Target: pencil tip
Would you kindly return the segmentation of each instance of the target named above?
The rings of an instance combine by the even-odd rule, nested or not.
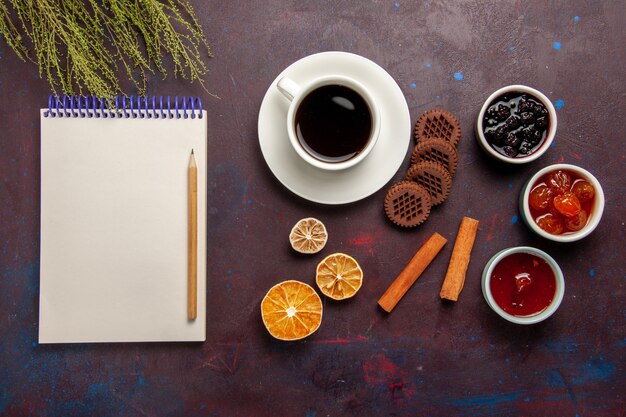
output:
[[[191,154],[193,155],[194,153],[194,149],[192,148]]]

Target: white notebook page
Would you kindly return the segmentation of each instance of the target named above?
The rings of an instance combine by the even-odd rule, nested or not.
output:
[[[41,255],[39,343],[161,341],[205,341],[206,315],[206,174],[207,136],[206,111],[201,118],[174,119],[122,118],[74,118],[44,117],[45,110],[41,110]],[[198,318],[192,322],[187,319],[188,164],[192,147],[198,167]]]

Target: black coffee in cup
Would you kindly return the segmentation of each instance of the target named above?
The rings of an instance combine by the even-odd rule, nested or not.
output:
[[[343,162],[357,156],[367,145],[370,139],[373,124],[371,111],[365,99],[358,93],[352,89],[342,85],[333,84],[319,87],[306,95],[299,105],[295,117],[295,129],[299,144],[311,155],[322,162],[335,163]]]

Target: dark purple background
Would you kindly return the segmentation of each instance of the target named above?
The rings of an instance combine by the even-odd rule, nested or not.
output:
[[[209,113],[208,323],[206,343],[69,345],[38,346],[40,130],[38,109],[45,105],[49,90],[33,63],[21,63],[0,39],[0,416],[289,416],[304,417],[390,415],[399,416],[624,416],[626,381],[624,352],[626,345],[624,210],[625,9],[624,2],[541,2],[476,0],[457,2],[374,1],[192,2],[216,56],[209,61],[208,89],[222,98],[214,99],[195,84],[153,76],[148,93],[167,95],[200,95]],[[450,198],[419,228],[409,231],[398,229],[385,219],[381,205],[388,186],[365,200],[342,207],[323,207],[294,196],[276,181],[261,156],[256,128],[260,103],[269,84],[286,66],[307,55],[329,49],[358,53],[382,65],[396,80],[407,98],[413,123],[423,111],[439,106],[456,113],[463,128],[460,165]],[[579,243],[560,245],[535,237],[518,218],[517,197],[524,180],[540,168],[559,161],[586,167],[600,179],[606,195],[606,211],[597,231]],[[554,147],[534,163],[511,170],[487,160],[473,138],[472,125],[483,100],[497,88],[518,82],[541,89],[558,107],[559,125]],[[480,275],[487,259],[502,248],[527,244],[548,251],[560,264],[566,277],[566,295],[558,312],[545,323],[526,327],[510,325],[490,310],[481,296]],[[366,273],[363,287],[354,299],[344,302],[324,301],[324,320],[318,332],[303,341],[287,344],[272,339],[261,324],[259,304],[267,289],[285,279],[297,279],[313,284],[315,266],[325,255],[341,250],[356,257]],[[437,297],[460,221],[465,214],[481,221],[464,291],[456,304],[444,304]],[[375,302],[425,240],[436,231],[450,241],[390,316],[379,311]],[[286,240],[293,223],[308,215],[324,220],[331,236],[325,251],[313,256],[296,256]],[[408,155],[393,181],[401,179],[408,166]]]

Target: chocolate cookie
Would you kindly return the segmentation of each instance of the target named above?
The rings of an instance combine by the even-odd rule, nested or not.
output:
[[[423,161],[411,166],[407,174],[406,179],[417,183],[421,185],[427,190],[431,197],[433,206],[439,205],[446,200],[450,192],[452,184],[452,179],[451,174],[447,171],[445,167],[437,162],[427,161]]]
[[[437,109],[428,111],[421,115],[416,124],[414,132],[416,141],[418,142],[423,139],[431,137],[438,137],[446,140],[454,146],[456,146],[461,136],[461,129],[459,123],[452,113],[445,110]]]
[[[384,203],[384,208],[387,216],[396,225],[407,228],[414,227],[422,223],[428,218],[432,204],[431,198],[427,190],[419,184],[409,181],[403,181],[393,185],[388,191]]]
[[[413,165],[423,161],[430,161],[437,162],[443,165],[453,177],[458,163],[458,154],[454,146],[453,146],[446,140],[438,138],[428,138],[420,141],[414,148],[411,158],[411,164]]]

